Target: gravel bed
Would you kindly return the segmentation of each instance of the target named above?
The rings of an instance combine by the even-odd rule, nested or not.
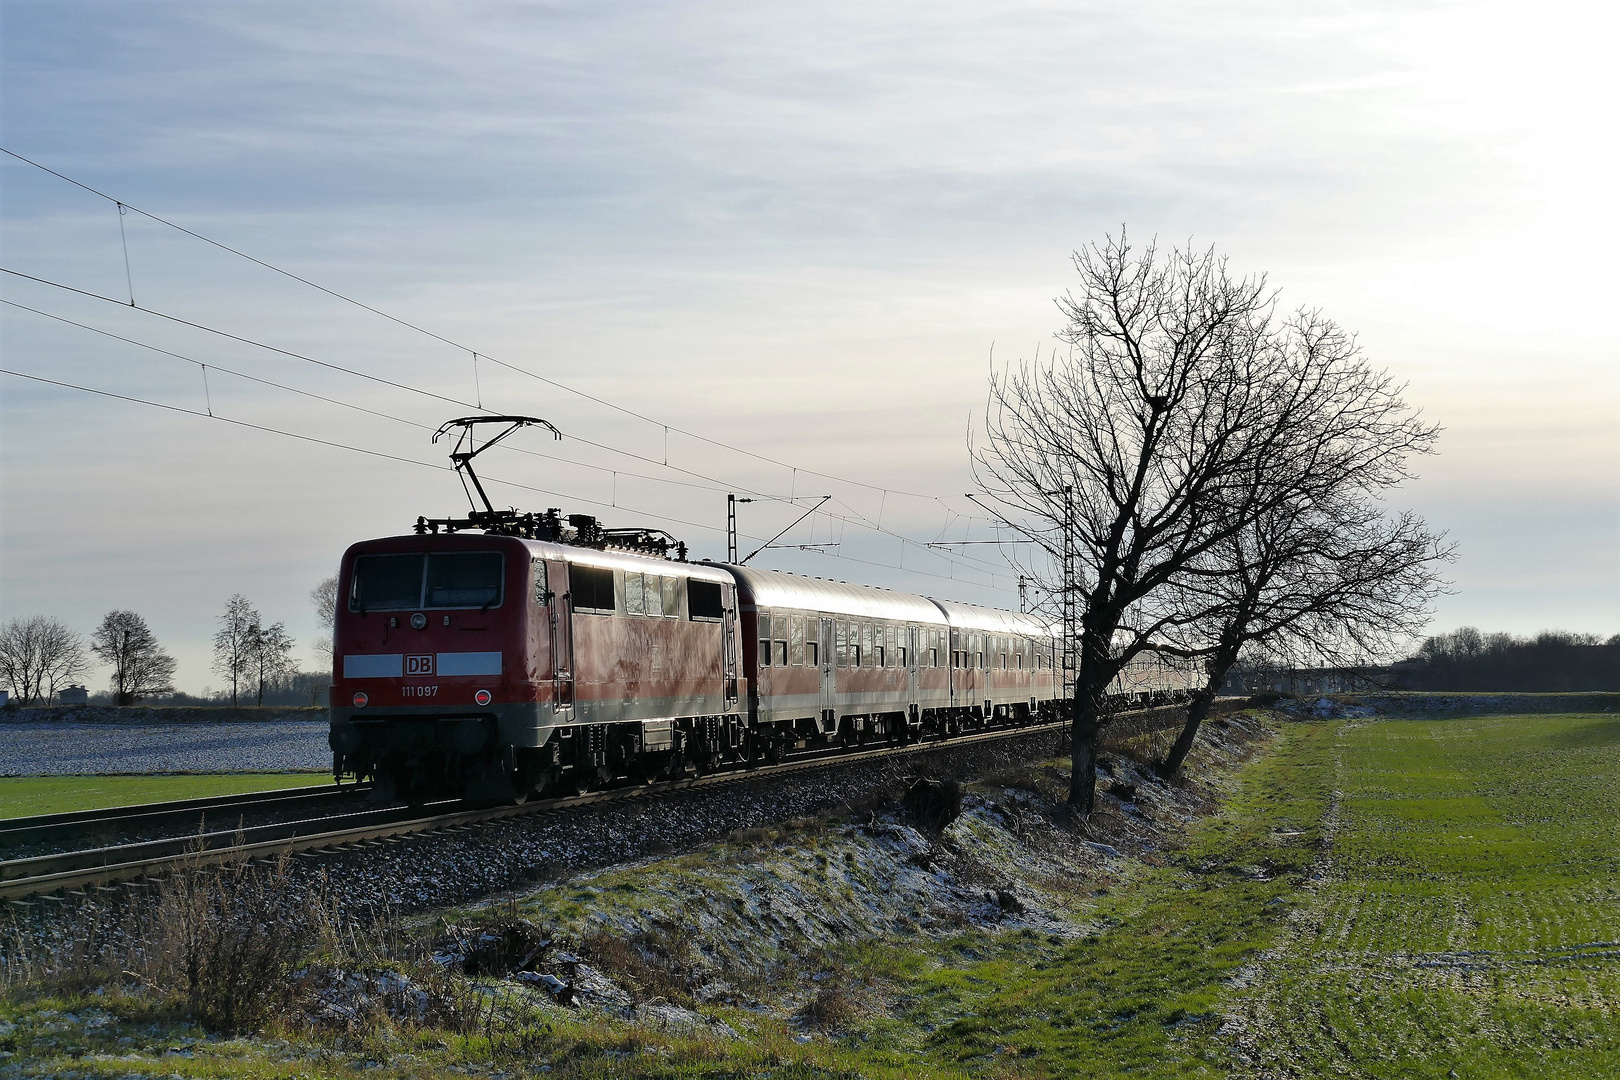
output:
[[[0,732],[6,751],[0,758],[0,776],[111,774],[268,772],[330,769],[331,761],[326,725],[302,720],[260,723],[194,723],[151,725],[66,723],[8,724]]]
[[[714,788],[660,793],[580,810],[548,812],[485,823],[463,833],[407,838],[380,848],[304,861],[303,873],[315,868],[324,873],[335,900],[351,910],[384,909],[406,912],[474,900],[589,869],[697,847],[744,829],[844,808],[859,809],[899,795],[904,777],[918,772],[980,776],[1036,758],[1051,757],[1057,746],[1058,734],[1046,731],[996,741],[860,762],[840,763],[783,775],[752,777]]]

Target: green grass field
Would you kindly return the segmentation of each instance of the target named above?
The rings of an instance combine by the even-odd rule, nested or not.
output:
[[[91,809],[317,785],[331,781],[328,773],[303,772],[299,773],[267,773],[168,775],[68,776],[0,778],[0,819]]]
[[[864,970],[881,972],[893,1014],[850,1043],[840,1062],[864,1074],[906,1075],[1356,1077],[1401,1078],[1614,1077],[1620,1072],[1620,722],[1611,713],[1356,722],[1291,728],[1276,751],[1245,770],[1239,795],[1196,831],[1191,847],[1094,908],[1099,931],[1075,943],[1053,945],[1038,937],[967,935],[948,946],[863,950]]]
[[[1325,881],[1300,910],[1252,987],[1233,1002],[1255,1061],[1286,1066],[1296,1074],[1383,1077],[1612,1077],[1620,1074],[1620,721],[1611,713],[1366,723],[1338,728],[1330,736],[1334,785],[1342,794],[1333,818],[1337,832]]]

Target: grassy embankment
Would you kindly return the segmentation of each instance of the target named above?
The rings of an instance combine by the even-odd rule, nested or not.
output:
[[[16,777],[0,779],[0,819],[158,802],[318,785],[331,780],[326,772],[287,773],[193,774]]]
[[[1611,715],[1537,715],[1289,725],[1273,751],[1244,768],[1236,791],[1218,815],[1195,826],[1187,846],[1082,900],[1076,916],[1090,932],[1067,938],[1027,932],[970,931],[943,941],[894,940],[848,949],[840,966],[855,977],[851,1011],[838,1034],[801,1045],[771,1021],[739,1040],[691,1037],[551,1016],[496,1063],[480,1035],[425,1031],[348,1050],[186,1042],[186,1057],[161,1052],[180,1030],[117,1023],[69,1032],[25,1003],[5,1006],[6,1048],[46,1072],[66,1067],[92,1074],[427,1076],[482,1064],[519,1076],[546,1065],[551,1076],[1136,1076],[1593,1077],[1620,1074],[1620,888],[1615,875],[1620,824],[1620,721]]]

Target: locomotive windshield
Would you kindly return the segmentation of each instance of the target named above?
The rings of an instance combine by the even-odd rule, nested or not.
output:
[[[358,612],[401,609],[488,607],[500,604],[502,591],[502,555],[497,552],[444,552],[436,553],[360,555],[355,560],[349,600],[350,610]]]

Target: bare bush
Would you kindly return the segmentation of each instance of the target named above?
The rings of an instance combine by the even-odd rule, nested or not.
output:
[[[59,620],[45,616],[12,619],[0,630],[0,678],[6,682],[20,705],[45,704],[72,679],[83,677],[90,669],[83,639]]]

